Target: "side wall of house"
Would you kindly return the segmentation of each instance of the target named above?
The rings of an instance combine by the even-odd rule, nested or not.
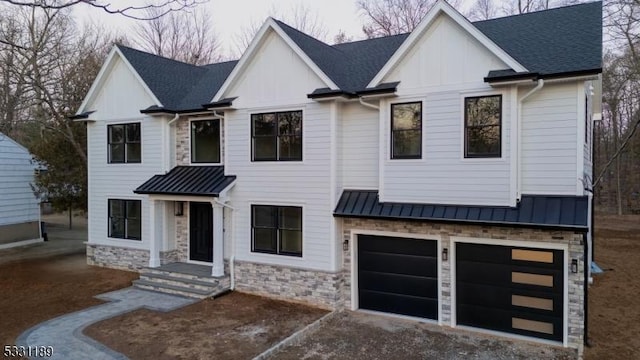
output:
[[[153,100],[123,61],[117,57],[99,92],[86,108],[95,111],[91,118],[96,120],[87,124],[88,152],[89,163],[88,170],[89,201],[88,258],[90,263],[116,267],[136,269],[148,265],[149,233],[149,203],[146,196],[132,193],[136,188],[154,175],[162,172],[164,159],[162,150],[165,146],[163,134],[166,121],[141,115],[139,110],[152,104]],[[111,125],[136,122],[141,124],[141,135],[142,163],[116,164],[108,164],[108,150],[107,127]],[[142,221],[142,240],[130,240],[110,238],[108,234],[108,199],[128,199],[141,201]],[[164,205],[159,203],[160,212]]]
[[[34,181],[34,173],[35,167],[32,163],[31,154],[23,147],[5,135],[0,133],[0,246],[17,241],[40,239],[40,231],[39,226],[40,214],[39,201],[35,196],[31,186]]]

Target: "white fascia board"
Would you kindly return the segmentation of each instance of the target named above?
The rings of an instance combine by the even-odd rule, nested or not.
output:
[[[409,51],[419,40],[441,13],[447,15],[490,51],[504,62],[511,68],[517,72],[524,72],[528,71],[524,66],[519,63],[478,29],[467,19],[444,0],[439,0],[427,14],[416,28],[412,31],[410,35],[396,51],[383,67],[366,87],[374,87],[380,84],[384,78],[404,57]]]
[[[76,113],[78,115],[86,111],[86,107],[89,102],[100,89],[106,79],[107,75],[113,68],[113,64],[116,55],[118,55],[123,62],[132,73],[134,76],[154,102],[156,106],[162,107],[161,103],[140,76],[124,55],[120,50],[116,44],[114,46],[108,55],[97,76],[90,88],[82,103]]]
[[[257,53],[260,46],[264,41],[267,35],[269,30],[272,30],[280,36],[287,44],[305,63],[330,89],[335,90],[339,88],[300,48],[280,27],[273,18],[269,17],[259,30],[244,53],[241,58],[214,97],[211,102],[219,101],[231,85],[241,74],[245,70],[247,66]]]

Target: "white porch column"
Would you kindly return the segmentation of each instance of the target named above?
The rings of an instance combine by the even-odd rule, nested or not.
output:
[[[213,257],[212,276],[216,277],[220,277],[224,276],[224,249],[223,214],[224,206],[212,201],[213,215]]]
[[[157,236],[156,221],[156,200],[149,200],[149,251],[150,249],[149,258],[149,267],[160,267],[160,256],[159,252],[160,246],[159,240],[161,238]]]

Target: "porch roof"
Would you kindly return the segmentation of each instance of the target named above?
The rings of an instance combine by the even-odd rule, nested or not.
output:
[[[217,197],[235,181],[236,176],[224,175],[224,166],[176,166],[166,174],[162,175],[155,175],[137,188],[133,193],[142,194],[173,195]]]
[[[516,207],[484,206],[453,205],[380,202],[377,190],[345,190],[342,195],[334,212],[335,217],[352,217],[385,219],[431,221],[503,226],[512,226],[568,230],[583,232],[588,231],[588,198],[583,196],[522,195],[521,200]]]

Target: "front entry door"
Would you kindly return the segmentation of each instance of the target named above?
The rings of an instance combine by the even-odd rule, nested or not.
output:
[[[213,231],[212,208],[211,203],[205,203],[191,202],[190,205],[190,260],[206,262],[213,262]]]

